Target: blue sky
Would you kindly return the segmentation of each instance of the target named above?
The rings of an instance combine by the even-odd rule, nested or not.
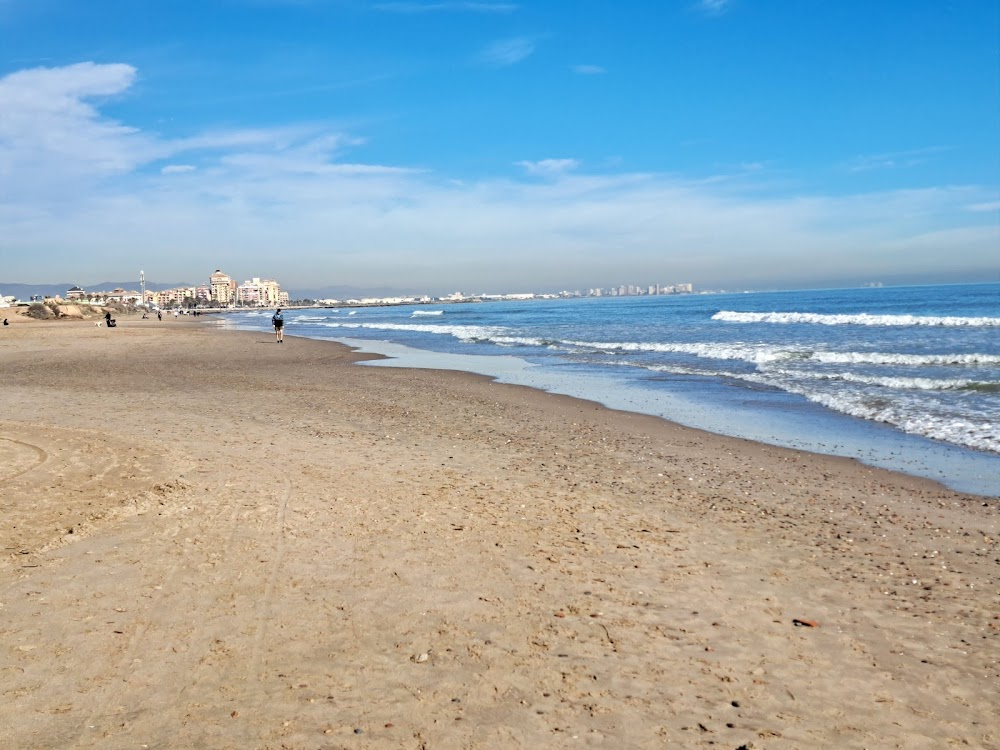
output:
[[[496,2],[486,0],[0,0],[0,281],[86,283],[133,278],[200,281],[218,267],[239,278],[273,277],[292,290],[332,284],[420,292],[541,290],[639,283],[691,282],[702,289],[819,286],[875,280],[940,281],[1000,280],[1000,26],[995,0],[679,0]]]

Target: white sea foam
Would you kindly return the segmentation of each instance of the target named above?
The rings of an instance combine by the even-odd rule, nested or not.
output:
[[[411,317],[424,316],[439,316],[444,314],[444,310],[424,311],[422,310],[412,311]]]
[[[776,369],[766,371],[770,374],[795,379],[806,379],[847,382],[893,389],[914,390],[958,390],[976,387],[986,388],[1000,384],[966,379],[942,379],[915,377],[884,377],[860,375],[848,372],[832,373]]]
[[[784,389],[784,384],[795,381],[817,381],[844,382],[890,389],[938,391],[1000,388],[1000,383],[977,381],[966,379],[937,379],[929,378],[865,376],[847,372],[831,373],[798,370],[770,369],[741,373],[672,365],[645,365],[627,362],[622,364],[640,367],[657,372],[686,375],[699,375],[709,377],[722,377],[766,384]]]
[[[1000,365],[1000,355],[973,353],[909,354],[885,352],[835,352],[764,345],[741,345],[721,343],[603,342],[510,335],[507,330],[499,327],[427,324],[404,324],[374,321],[363,323],[338,323],[333,321],[321,324],[330,327],[357,327],[375,329],[423,332],[452,336],[464,342],[484,342],[503,347],[541,347],[573,353],[597,352],[609,354],[622,353],[645,353],[686,354],[707,359],[742,361],[759,365],[792,361],[812,360],[824,364],[860,364],[920,366],[929,365]],[[434,315],[439,311],[415,311],[413,315]],[[311,317],[298,320],[325,320]]]
[[[822,363],[841,364],[911,365],[995,365],[1000,364],[1000,355],[975,353],[963,354],[912,354],[869,352],[830,352],[816,351],[809,354],[810,358]]]
[[[796,351],[771,347],[736,345],[716,343],[694,343],[690,344],[646,342],[593,342],[570,340],[549,342],[549,346],[560,346],[594,350],[609,353],[626,352],[673,353],[689,354],[705,358],[729,360],[740,360],[750,362],[763,362],[786,358],[801,357],[802,353]]]
[[[967,388],[977,385],[968,381],[913,378],[869,378],[844,374],[827,377],[818,373],[787,371],[730,372],[671,365],[645,365],[629,362],[619,364],[642,367],[652,371],[681,375],[697,375],[714,378],[725,378],[764,385],[796,395],[835,411],[866,420],[886,423],[904,432],[985,451],[1000,453],[1000,421],[987,419],[977,421],[966,415],[941,416],[933,414],[921,400],[909,400],[895,396],[890,400],[872,397],[872,392],[863,386],[881,386],[904,390],[945,390]],[[819,387],[818,381],[837,379],[855,384],[862,388],[839,388],[832,390]]]
[[[781,324],[800,323],[828,325],[901,326],[991,327],[1000,327],[1000,318],[947,316],[943,317],[907,315],[874,315],[865,313],[853,314],[827,314],[792,312],[742,312],[722,310],[712,316],[713,320],[738,323],[768,323]]]
[[[376,321],[370,322],[326,322],[319,325],[325,327],[334,328],[380,330],[416,332],[451,336],[462,341],[490,341],[497,333],[497,329],[480,326],[406,323],[395,323]]]
[[[815,351],[804,347],[800,348],[777,347],[766,345],[739,345],[719,343],[694,343],[690,344],[642,342],[592,342],[565,340],[556,342],[546,341],[544,345],[556,347],[563,346],[578,351],[672,353],[689,354],[704,358],[724,360],[738,360],[759,364],[793,360],[797,361],[812,360],[826,364],[862,364],[918,366],[927,365],[1000,365],[1000,355],[976,353],[909,354],[881,352],[839,352]],[[526,345],[543,345],[540,339],[527,339],[508,338],[508,342],[522,342]]]
[[[839,412],[860,418],[889,424],[905,432],[985,451],[1000,453],[1000,424],[994,421],[975,421],[962,417],[941,417],[930,414],[925,410],[914,413],[898,405],[874,404],[862,395],[844,392],[830,393],[799,389],[792,386],[784,389],[802,395],[809,400]]]

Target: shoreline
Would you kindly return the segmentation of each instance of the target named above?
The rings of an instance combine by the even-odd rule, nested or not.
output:
[[[242,747],[480,747],[677,746],[790,748],[803,746],[936,747],[952,742],[1000,748],[993,698],[1000,687],[997,546],[1000,507],[981,498],[847,459],[758,444],[466,373],[349,366],[364,356],[340,344],[288,336],[279,348],[271,335],[125,318],[114,332],[79,323],[34,323],[5,330],[0,358],[0,530],[6,539],[0,609],[11,626],[0,633],[6,689],[0,744],[19,747],[120,745]]]
[[[778,390],[753,409],[740,408],[739,397],[728,393],[722,384],[709,383],[715,396],[692,401],[688,392],[668,390],[652,392],[617,383],[608,391],[603,380],[591,375],[558,374],[536,367],[514,355],[501,356],[467,355],[412,348],[406,345],[354,336],[326,336],[312,339],[340,343],[379,356],[378,366],[478,373],[501,383],[521,385],[545,392],[593,401],[612,409],[654,416],[669,422],[713,434],[811,453],[855,459],[868,466],[894,471],[936,482],[956,492],[979,495],[1000,501],[1000,454],[902,431],[897,427],[842,413],[804,399],[801,405],[791,405],[798,396]],[[726,413],[726,399],[732,399],[736,413]],[[814,429],[817,420],[823,429],[818,434]],[[228,330],[257,330],[240,326]],[[506,364],[504,360],[516,361],[519,365]]]

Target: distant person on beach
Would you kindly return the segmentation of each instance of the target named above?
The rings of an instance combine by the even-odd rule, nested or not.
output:
[[[162,312],[158,310],[157,313],[157,315],[158,321],[162,321]]]
[[[116,322],[111,316],[111,312],[109,311],[105,313],[105,323],[108,328],[112,327],[116,327]]]
[[[3,323],[4,326],[8,326],[9,324],[8,319],[6,318],[4,318]]]
[[[284,323],[282,313],[279,307],[276,312],[272,317],[272,324],[273,324],[276,336],[276,342],[280,344],[283,340],[283,325]]]

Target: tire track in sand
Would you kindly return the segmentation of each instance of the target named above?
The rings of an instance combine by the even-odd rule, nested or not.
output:
[[[115,660],[114,681],[105,685],[93,701],[87,718],[78,728],[69,748],[103,747],[108,742],[121,740],[132,731],[119,722],[133,712],[125,708],[133,689],[129,679],[133,665],[148,649],[151,640],[173,640],[171,673],[188,675],[180,687],[172,691],[157,690],[157,695],[166,702],[158,708],[157,725],[170,724],[178,728],[182,724],[183,698],[189,689],[202,683],[204,661],[219,633],[204,623],[221,605],[211,599],[211,586],[206,592],[195,593],[194,602],[185,599],[194,588],[192,584],[203,576],[202,570],[205,565],[218,565],[224,568],[230,557],[239,531],[245,526],[247,504],[232,501],[231,484],[223,479],[211,490],[205,487],[204,494],[215,498],[215,504],[195,528],[180,524],[162,532],[160,543],[176,547],[175,559],[168,567],[150,572],[162,585],[153,586],[153,601],[141,611],[140,619],[135,620]],[[215,527],[229,528],[225,544],[205,551],[196,541],[201,535],[200,529]],[[190,611],[197,611],[199,616],[191,618]],[[174,600],[179,596],[182,600],[182,607]],[[140,732],[151,729],[147,725]]]
[[[283,496],[279,502],[271,532],[267,536],[274,544],[274,554],[269,563],[264,585],[264,592],[257,604],[254,619],[255,632],[250,657],[241,676],[245,684],[246,705],[254,715],[260,715],[266,699],[265,692],[259,685],[263,660],[263,645],[268,632],[268,626],[271,616],[276,584],[283,564],[287,549],[286,526],[287,513],[293,490],[292,480],[287,473],[282,473],[285,486]],[[254,747],[257,740],[255,728],[253,722],[244,722],[244,727],[246,747]]]
[[[6,484],[23,475],[36,469],[45,464],[49,459],[49,453],[37,445],[23,441],[5,437],[0,437],[0,440],[24,447],[35,453],[38,458],[36,462],[24,469],[7,476],[0,477],[0,485]]]
[[[287,474],[283,474],[285,489],[284,495],[278,505],[275,522],[278,532],[270,536],[277,539],[274,558],[269,564],[266,576],[264,593],[258,603],[255,619],[257,629],[247,670],[248,675],[253,679],[257,679],[260,670],[262,645],[267,633],[267,624],[270,617],[276,582],[287,550],[287,542],[285,534],[287,511],[294,485]]]

